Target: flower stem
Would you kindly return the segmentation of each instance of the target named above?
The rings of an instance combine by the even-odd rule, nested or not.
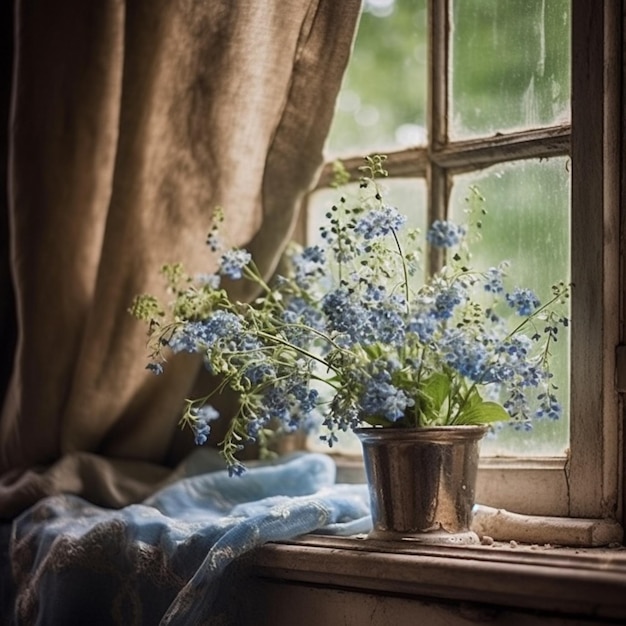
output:
[[[410,298],[409,287],[408,270],[406,265],[406,261],[404,257],[403,250],[399,240],[397,234],[394,229],[390,229],[394,238],[399,254],[401,259],[403,272],[404,282],[404,286],[406,305],[406,309],[407,317],[410,313],[410,303],[409,305]]]

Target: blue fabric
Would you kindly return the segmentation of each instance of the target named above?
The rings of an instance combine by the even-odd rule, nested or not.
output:
[[[252,466],[244,476],[230,478],[225,471],[210,471],[180,479],[143,502],[120,510],[103,509],[72,495],[45,498],[14,521],[10,553],[17,590],[16,623],[43,625],[105,624],[165,626],[223,623],[220,584],[227,566],[243,554],[267,542],[285,540],[313,531],[346,535],[368,532],[371,527],[367,486],[336,484],[334,461],[321,454],[303,454],[272,464]],[[189,464],[192,474],[215,465],[215,459],[197,457]]]

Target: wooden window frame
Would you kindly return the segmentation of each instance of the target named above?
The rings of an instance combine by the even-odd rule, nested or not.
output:
[[[570,448],[566,458],[482,459],[479,475],[477,499],[481,503],[531,515],[556,516],[610,520],[621,519],[622,431],[621,425],[622,405],[616,382],[616,354],[623,339],[622,319],[626,296],[621,282],[620,215],[624,200],[623,169],[623,5],[613,0],[572,0],[572,124],[500,134],[486,138],[450,142],[447,127],[447,76],[449,44],[449,1],[429,0],[429,99],[428,126],[430,141],[428,147],[389,152],[386,164],[390,177],[422,177],[428,181],[428,221],[444,217],[453,175],[513,160],[569,156],[571,160],[572,279],[573,283],[571,346]],[[357,157],[342,160],[349,171],[356,175],[363,158]],[[327,186],[332,175],[329,163],[321,175],[318,188]],[[440,266],[441,259],[436,252],[429,259],[430,269]]]
[[[478,501],[529,514],[508,516],[501,510],[485,515],[481,536],[490,535],[496,542],[477,546],[421,546],[411,542],[378,542],[361,538],[309,536],[265,547],[250,554],[249,602],[252,615],[271,614],[274,624],[292,623],[294,608],[316,607],[315,621],[340,618],[359,624],[357,615],[374,622],[375,609],[384,614],[377,622],[422,620],[438,615],[434,600],[445,603],[454,614],[445,613],[450,621],[476,621],[507,623],[512,606],[516,624],[622,623],[626,616],[626,559],[623,552],[622,513],[624,467],[621,395],[626,389],[626,346],[622,346],[626,291],[624,285],[626,226],[621,218],[626,199],[623,138],[626,127],[624,65],[626,55],[623,37],[626,7],[615,0],[572,0],[572,125],[495,137],[489,140],[439,144],[431,151],[411,150],[389,155],[390,176],[429,176],[433,218],[440,214],[447,189],[446,171],[488,165],[512,158],[534,158],[571,154],[572,165],[572,276],[575,286],[572,308],[572,396],[571,453],[567,459],[541,459],[530,461],[484,461],[479,480]],[[432,41],[447,33],[444,1],[430,0]],[[358,465],[347,463],[343,469],[358,479]],[[360,158],[344,162],[356,174]],[[319,184],[326,186],[332,173],[329,165]],[[437,111],[436,99],[446,95],[434,93],[430,111]]]

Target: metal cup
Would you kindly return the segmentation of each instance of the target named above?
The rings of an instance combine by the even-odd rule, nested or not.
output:
[[[459,544],[478,543],[478,536],[470,530],[479,455],[479,443],[487,430],[487,426],[444,426],[428,428],[360,428],[355,431],[362,444],[370,497],[373,529],[369,536],[376,539],[409,539],[425,543],[454,543]]]

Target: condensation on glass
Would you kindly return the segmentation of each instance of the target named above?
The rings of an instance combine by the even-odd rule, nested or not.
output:
[[[485,199],[484,204],[487,213],[482,220],[482,240],[473,250],[473,263],[477,267],[486,269],[497,264],[504,259],[510,262],[510,274],[517,283],[509,286],[531,287],[543,302],[550,298],[552,285],[561,281],[570,282],[570,184],[569,159],[564,157],[545,160],[524,160],[491,167],[483,171],[455,176],[451,195],[450,216],[455,221],[463,222],[471,190],[474,186]],[[560,338],[552,348],[554,383],[558,386],[557,394],[563,407],[563,417],[557,421],[535,419],[532,432],[519,432],[508,426],[499,430],[496,436],[488,436],[483,443],[482,450],[483,456],[509,456],[542,457],[563,455],[568,447],[569,433],[569,333],[560,329]]]
[[[427,70],[427,0],[364,0],[362,14],[353,52],[338,100],[335,116],[327,144],[327,151],[334,156],[358,155],[375,149],[380,152],[426,144]]]
[[[570,118],[570,0],[450,0],[449,110],[449,134],[451,139],[458,140],[568,123]]]

